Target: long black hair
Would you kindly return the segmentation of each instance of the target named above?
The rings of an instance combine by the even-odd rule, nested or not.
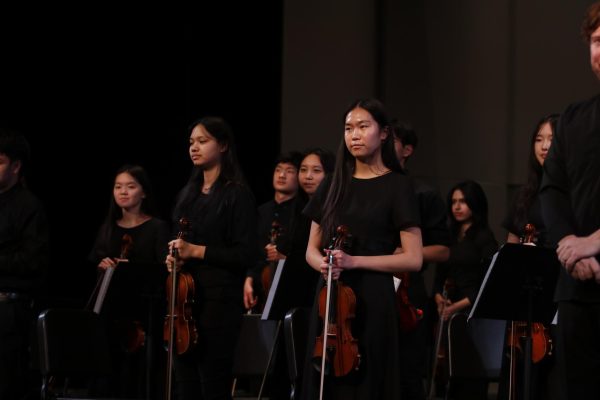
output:
[[[247,186],[237,158],[236,148],[233,133],[229,124],[222,117],[208,116],[194,121],[188,128],[189,136],[195,127],[202,125],[224,150],[221,154],[219,175],[213,186],[214,199],[221,196],[224,187],[233,184]],[[179,194],[173,215],[174,220],[178,220],[193,202],[201,193],[201,189],[204,183],[204,176],[202,167],[194,166],[187,183]]]
[[[117,177],[122,173],[126,173],[132,176],[141,187],[144,194],[140,207],[141,212],[149,216],[156,216],[156,205],[153,191],[150,179],[147,173],[143,167],[139,165],[125,164],[118,169],[114,176],[112,186],[114,189],[114,183]],[[123,217],[122,208],[118,206],[114,197],[114,190],[112,190],[107,214],[100,233],[105,239],[104,243],[109,243],[116,222]]]
[[[458,222],[454,217],[452,211],[452,195],[456,190],[460,190],[464,197],[465,201],[472,213],[472,223],[466,233],[466,235],[488,227],[488,204],[486,195],[479,183],[472,180],[468,180],[457,183],[449,191],[447,197],[447,202],[448,224],[453,240],[457,240],[462,223]]]
[[[344,137],[342,137],[337,152],[335,165],[331,180],[331,184],[326,197],[323,207],[323,216],[321,222],[322,244],[328,244],[335,232],[336,227],[340,224],[339,218],[340,206],[344,202],[348,187],[352,178],[355,167],[355,159],[348,149],[346,145]],[[378,125],[380,130],[389,130],[389,120],[383,104],[378,99],[360,99],[355,101],[348,107],[344,113],[344,121],[348,114],[353,110],[359,108],[366,110],[373,118]],[[387,136],[384,140],[381,147],[382,159],[384,165],[392,171],[403,172],[395,153],[393,135],[389,131]]]
[[[332,173],[334,169],[335,165],[335,154],[331,151],[327,149],[318,147],[314,147],[306,149],[302,152],[302,162],[307,156],[315,154],[318,157],[323,168],[324,173],[325,177]]]
[[[541,118],[535,126],[530,139],[530,148],[528,160],[528,165],[527,182],[519,191],[516,198],[514,218],[512,222],[515,227],[524,227],[528,220],[528,212],[536,198],[541,182],[543,172],[543,168],[535,154],[535,144],[538,133],[544,124],[549,123],[553,134],[555,135],[559,114],[550,114]]]

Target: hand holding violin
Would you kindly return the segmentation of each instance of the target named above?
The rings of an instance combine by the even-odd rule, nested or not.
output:
[[[283,254],[278,252],[277,250],[277,246],[273,244],[267,244],[265,247],[266,256],[266,260],[270,262],[275,262],[281,259],[285,259],[287,257]]]
[[[331,257],[332,267],[332,277],[334,280],[338,280],[340,276],[342,271],[346,269],[351,269],[354,267],[353,263],[354,257],[346,253],[340,249],[331,250],[329,249],[324,249],[326,254],[323,258],[320,266],[321,272],[325,280],[327,280],[329,263]]]
[[[116,259],[115,259],[108,257],[104,257],[100,262],[98,266],[99,269],[105,270],[109,268],[116,267],[117,263]]]

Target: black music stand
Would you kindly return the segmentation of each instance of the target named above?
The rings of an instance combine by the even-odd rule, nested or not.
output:
[[[303,263],[297,262],[297,259],[288,258],[287,260],[279,260],[274,275],[264,308],[262,314],[262,320],[283,320],[290,309],[298,307],[310,307],[313,301],[317,282],[320,275],[319,273]]]
[[[110,309],[114,311],[117,307],[123,311],[118,311],[117,315],[136,309],[141,310],[145,309],[145,315],[136,315],[146,321],[147,330],[145,339],[146,355],[145,389],[147,397],[156,391],[151,386],[156,383],[151,379],[152,374],[157,370],[154,366],[155,350],[162,343],[161,336],[156,339],[157,334],[162,335],[162,321],[156,321],[156,315],[166,315],[166,297],[165,290],[168,271],[164,263],[148,262],[137,262],[128,261],[119,263],[114,272],[107,292],[105,301]],[[163,312],[156,308],[163,306]],[[161,340],[158,344],[157,340]]]
[[[266,299],[261,318],[263,320],[281,320],[285,315],[289,308],[290,307],[286,307],[287,301],[285,301],[286,295],[291,288],[290,285],[293,284],[287,276],[290,269],[284,268],[285,264],[285,260],[283,259],[278,262],[275,270],[269,292]]]
[[[483,281],[473,307],[468,318],[483,318],[512,321],[526,321],[527,325],[524,350],[524,400],[530,399],[532,355],[531,322],[539,322],[546,324],[550,324],[556,312],[556,307],[553,297],[560,266],[555,250],[541,247],[509,243],[505,243],[494,256]]]

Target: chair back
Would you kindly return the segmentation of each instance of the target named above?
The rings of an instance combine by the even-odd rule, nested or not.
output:
[[[37,332],[39,345],[40,371],[43,377],[42,398],[49,398],[51,390],[49,386],[50,377],[57,379],[86,378],[96,378],[110,375],[110,358],[105,328],[98,315],[89,310],[52,308],[46,310],[39,314],[37,322]]]
[[[307,308],[294,308],[287,312],[284,319],[284,331],[286,354],[288,365],[289,376],[292,387],[291,386],[290,400],[299,398],[299,390],[302,378],[302,374],[307,348],[307,344],[308,322],[310,310]]]
[[[484,379],[494,381],[499,379],[502,361],[506,326],[506,321],[486,319],[472,319],[467,322],[467,315],[460,313],[452,316],[448,324],[448,348],[450,372],[450,378]]]
[[[274,362],[281,322],[274,320],[261,320],[261,314],[244,314],[240,333],[236,347],[233,365],[233,377],[237,379],[241,377],[263,377],[258,395],[259,400],[261,397],[267,377],[270,373]],[[232,392],[232,396],[235,392],[235,383]]]

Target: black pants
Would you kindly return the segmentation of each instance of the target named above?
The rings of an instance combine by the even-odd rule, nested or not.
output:
[[[30,302],[22,300],[8,300],[0,302],[0,399],[21,399],[27,395],[30,358],[29,353],[30,333],[32,318],[32,312]]]
[[[587,399],[594,400],[600,399],[600,303],[559,302],[559,311],[557,345],[558,367],[562,371],[559,375],[565,378],[562,386],[565,390],[562,394],[564,399],[572,399],[583,400]]]

